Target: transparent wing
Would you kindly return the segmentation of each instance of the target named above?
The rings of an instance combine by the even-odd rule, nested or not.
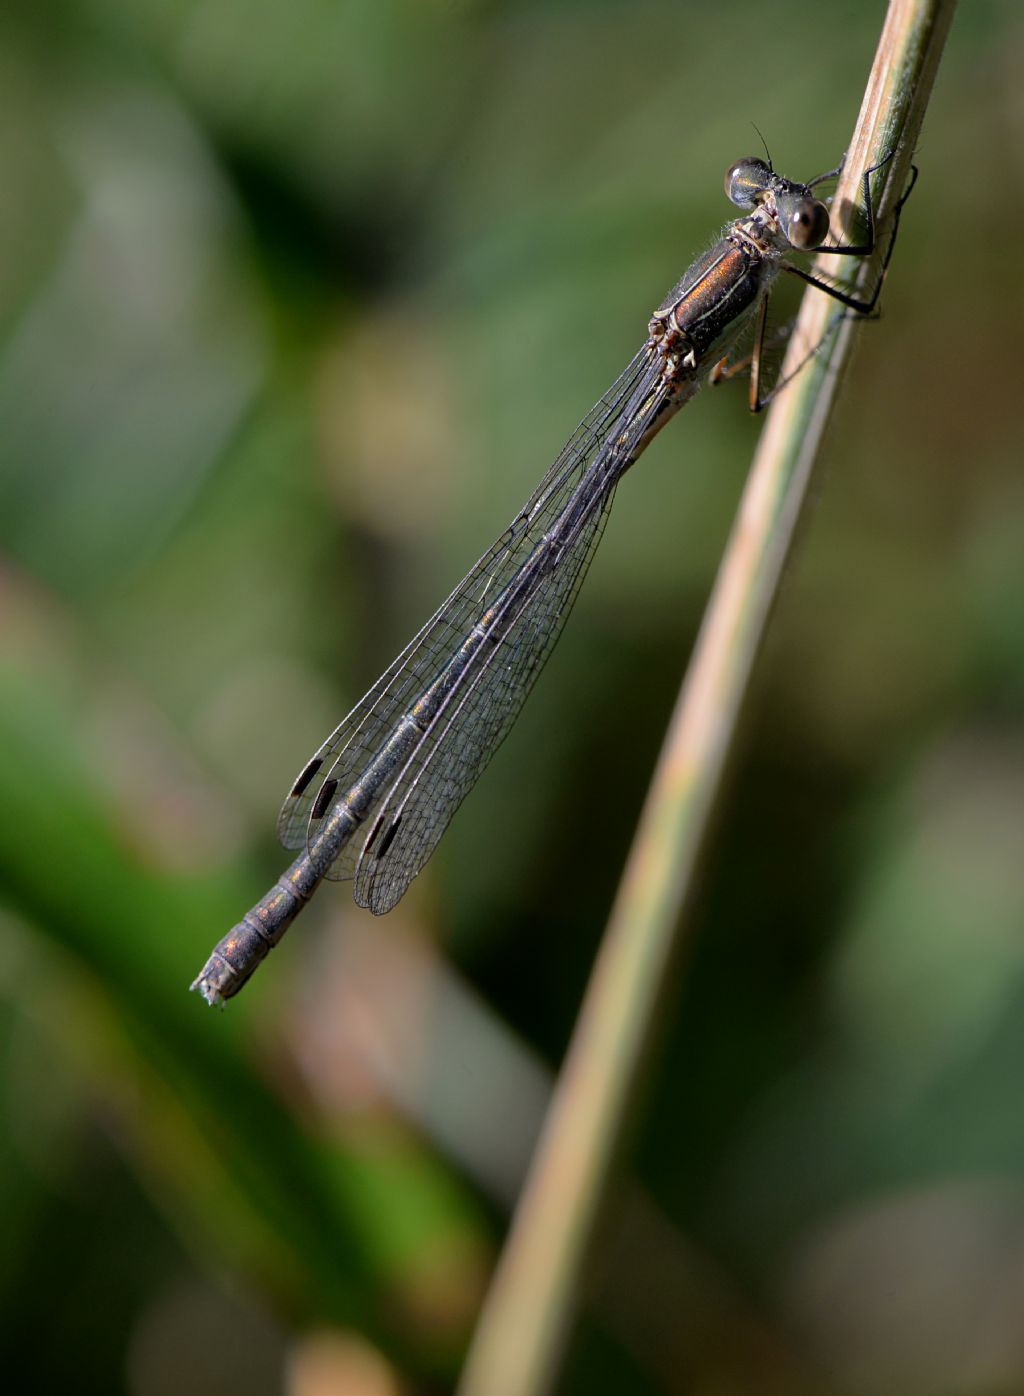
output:
[[[356,780],[393,729],[395,722],[424,690],[479,617],[519,569],[522,560],[561,511],[623,410],[651,374],[651,355],[645,345],[601,399],[590,409],[513,522],[472,568],[426,624],[317,751],[295,781],[278,817],[278,837],[286,848],[299,849],[311,842],[321,821],[313,812],[325,813],[324,797]],[[351,877],[357,850],[340,854],[329,874],[335,878]]]
[[[362,848],[355,844],[356,863],[354,893],[357,902],[378,914],[391,910],[429,858],[461,802],[511,728],[568,615],[604,527],[614,490],[608,493],[600,509],[579,533],[578,541],[501,641],[474,672],[465,675],[458,700],[433,724],[382,803]]]
[[[635,399],[645,404],[604,460],[595,464],[593,490],[580,491],[579,512],[574,501],[551,533],[560,548],[557,564],[540,574],[528,594],[516,601],[516,613],[494,619],[494,642],[481,647],[389,789],[369,830],[355,870],[355,900],[379,915],[392,908],[427,861],[456,810],[509,731],[561,631],[600,538],[623,466],[662,409],[667,390],[647,391],[653,384],[641,387]]]

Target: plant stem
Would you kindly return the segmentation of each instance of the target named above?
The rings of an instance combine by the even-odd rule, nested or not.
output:
[[[749,683],[808,495],[812,470],[853,339],[854,316],[834,328],[835,302],[810,289],[804,299],[782,375],[795,371],[808,346],[826,342],[772,405],[688,672],[661,754],[540,1143],[474,1337],[459,1390],[461,1396],[540,1396],[551,1389],[582,1286],[593,1239],[652,1048],[671,966],[683,943],[695,889]],[[956,0],[892,0],[833,207],[847,240],[857,240],[863,230],[843,230],[843,215],[861,202],[861,174],[895,149],[895,157],[872,177],[877,241],[884,252]],[[862,260],[823,258],[820,272],[835,279],[837,262]],[[860,267],[852,285],[872,269]]]

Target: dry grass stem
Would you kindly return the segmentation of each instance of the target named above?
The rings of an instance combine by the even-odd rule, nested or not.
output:
[[[835,302],[810,289],[803,304],[784,374],[830,331],[825,344],[772,405],[684,686],[673,717],[535,1160],[478,1326],[460,1387],[461,1396],[539,1396],[550,1389],[585,1278],[585,1266],[655,1033],[670,965],[686,936],[690,906],[751,676],[808,494],[812,470],[856,328],[853,316],[835,327]],[[846,228],[844,215],[859,204],[862,172],[896,149],[895,157],[872,180],[880,246],[885,247],[893,214],[908,177],[912,154],[954,7],[954,0],[892,0],[834,204],[838,231],[855,240],[863,230]],[[836,277],[836,264],[857,259],[820,258],[823,273]],[[878,275],[875,267],[858,267],[858,278]]]

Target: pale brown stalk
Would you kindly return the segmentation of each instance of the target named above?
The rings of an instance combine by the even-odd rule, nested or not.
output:
[[[588,1257],[661,1013],[669,967],[687,935],[695,885],[751,676],[806,501],[815,461],[857,325],[852,317],[834,326],[835,302],[813,289],[806,294],[783,374],[794,370],[810,344],[827,341],[772,404],[692,660],[663,748],[540,1143],[482,1314],[459,1388],[461,1396],[539,1396],[551,1390],[566,1337],[583,1288]],[[872,180],[879,245],[884,251],[894,210],[906,185],[913,150],[955,5],[953,0],[892,0],[833,207],[839,231],[855,242],[864,228],[844,229],[844,214],[861,203],[861,175],[895,148],[897,154]],[[835,278],[845,259],[822,257],[821,271]],[[859,269],[863,277],[877,276],[877,264]]]

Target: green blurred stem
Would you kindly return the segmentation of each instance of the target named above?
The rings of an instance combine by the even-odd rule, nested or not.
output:
[[[459,1390],[461,1396],[540,1396],[551,1389],[582,1286],[596,1228],[652,1050],[670,965],[684,941],[698,876],[755,663],[809,492],[813,468],[854,336],[853,316],[834,329],[835,302],[811,289],[805,297],[783,373],[790,372],[832,326],[828,341],[777,399],[769,414],[688,673],[664,745],[540,1144],[476,1331]],[[896,147],[896,156],[872,178],[878,241],[884,251],[896,203],[908,180],[912,154],[954,8],[954,0],[892,0],[832,211],[841,233],[855,241],[863,230],[842,226],[850,209],[860,206],[861,174]],[[847,269],[844,259],[822,257],[819,271],[835,279],[838,271],[869,279],[876,267]]]

